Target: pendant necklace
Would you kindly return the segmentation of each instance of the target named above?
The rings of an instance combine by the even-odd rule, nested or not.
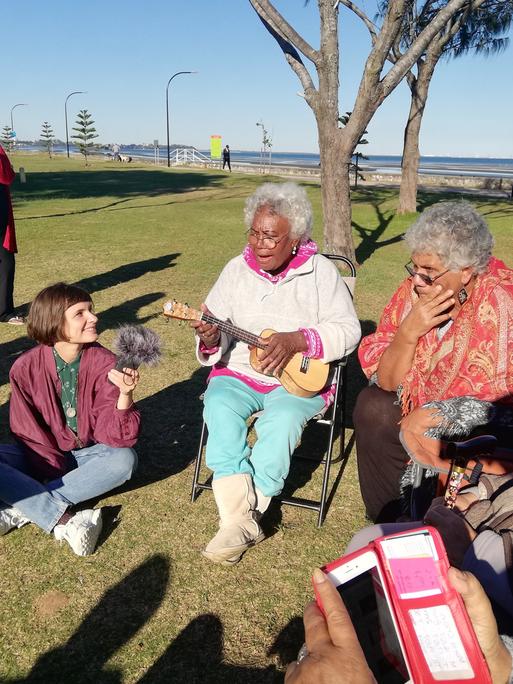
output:
[[[65,411],[67,418],[74,418],[77,414],[76,408],[72,405],[75,397],[75,392],[74,390],[70,398],[68,394],[65,384],[61,381],[61,386],[65,401],[67,405]]]

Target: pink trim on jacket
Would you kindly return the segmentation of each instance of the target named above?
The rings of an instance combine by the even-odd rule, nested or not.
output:
[[[274,275],[265,271],[260,268],[250,245],[248,243],[243,252],[243,257],[247,265],[255,272],[259,275],[272,282],[277,283],[285,278],[289,271],[297,268],[302,265],[312,256],[318,252],[318,246],[312,239],[305,243],[300,243],[297,253],[289,262],[285,268],[277,274]]]
[[[302,265],[312,256],[318,252],[317,244],[310,239],[308,242],[300,245],[297,253],[280,273],[273,275],[261,269],[256,260],[252,248],[247,244],[242,255],[249,268],[259,275],[274,283],[281,281],[290,271]],[[221,376],[236,378],[255,391],[265,395],[281,385],[266,383],[236,372],[217,362],[210,372],[208,379]],[[323,358],[323,347],[321,338],[315,329],[300,328],[305,337],[308,348],[304,355],[313,358]],[[327,408],[333,403],[335,384],[324,390],[321,394]],[[208,349],[200,342],[199,350],[203,353],[209,355],[218,352],[218,347]]]

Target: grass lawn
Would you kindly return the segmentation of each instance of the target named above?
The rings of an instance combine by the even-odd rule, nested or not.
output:
[[[261,177],[220,171],[170,170],[135,164],[123,166],[98,159],[85,169],[82,160],[13,155],[13,165],[26,167],[27,184],[13,184],[18,243],[15,302],[25,306],[42,287],[58,280],[78,283],[91,292],[100,317],[101,343],[110,346],[119,323],[144,323],[160,334],[165,346],[163,362],[158,368],[144,371],[137,397],[145,427],[137,449],[141,467],[130,485],[101,500],[112,520],[94,557],[79,558],[31,524],[0,539],[0,681],[97,683],[140,682],[281,682],[285,664],[294,658],[302,641],[301,611],[311,596],[310,575],[313,568],[338,556],[354,531],[365,524],[352,454],[323,528],[316,530],[314,513],[289,507],[273,507],[267,527],[270,537],[231,568],[213,565],[198,554],[217,529],[217,514],[209,491],[190,504],[190,482],[201,420],[200,396],[207,376],[194,359],[192,331],[158,315],[166,298],[172,297],[198,307],[226,261],[244,247],[243,201],[261,181]],[[398,282],[403,278],[408,255],[399,238],[414,217],[395,217],[397,192],[390,189],[364,189],[355,194],[353,210],[359,269],[355,304],[367,333]],[[0,384],[1,440],[8,437],[8,370],[18,354],[31,346],[22,328],[0,325]],[[475,196],[471,200],[487,218],[496,239],[496,255],[510,261],[513,204]],[[316,183],[306,185],[316,213],[315,238],[321,238],[320,191]],[[351,367],[350,403],[364,382],[354,360]],[[303,496],[321,484],[318,472],[301,478]],[[440,194],[421,195],[422,207],[441,199]]]

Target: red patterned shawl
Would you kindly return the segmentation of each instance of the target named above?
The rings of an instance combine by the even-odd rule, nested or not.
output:
[[[513,402],[513,272],[501,261],[492,256],[486,272],[477,276],[474,288],[469,298],[460,311],[453,324],[440,341],[434,329],[418,340],[412,367],[402,381],[401,403],[404,415],[429,401],[448,399],[457,396],[469,395],[484,400]],[[358,351],[359,359],[363,370],[369,378],[377,369],[381,356],[393,339],[399,325],[409,312],[418,297],[413,290],[412,278],[407,278],[399,287],[386,307],[375,333],[363,338]]]

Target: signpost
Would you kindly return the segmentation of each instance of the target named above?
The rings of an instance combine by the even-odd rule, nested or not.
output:
[[[210,155],[212,160],[221,160],[222,154],[222,136],[218,135],[210,135]]]

